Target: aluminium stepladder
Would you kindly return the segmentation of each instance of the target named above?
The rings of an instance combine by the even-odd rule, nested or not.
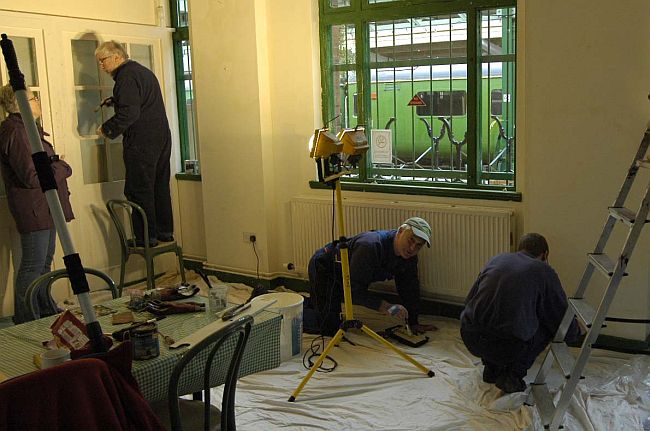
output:
[[[609,215],[594,251],[588,254],[588,261],[582,277],[574,296],[568,300],[569,304],[566,312],[535,379],[531,386],[531,392],[526,403],[536,406],[545,429],[556,430],[560,429],[566,411],[591,353],[592,346],[595,342],[600,332],[608,310],[623,276],[627,275],[625,270],[647,218],[650,206],[650,183],[646,189],[645,194],[637,212],[624,207],[625,201],[628,196],[640,167],[650,168],[650,161],[643,159],[650,145],[650,123],[614,204],[609,209]],[[620,255],[614,260],[604,254],[604,248],[618,220],[629,227],[629,231]],[[595,268],[609,280],[599,305],[595,308],[587,303],[584,295]],[[569,351],[564,339],[574,316],[583,323],[588,329],[579,352],[575,357]],[[546,383],[548,373],[556,361],[566,380],[556,405]]]

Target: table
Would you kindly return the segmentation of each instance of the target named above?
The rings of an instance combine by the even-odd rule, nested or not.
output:
[[[45,318],[6,328],[0,330],[0,370],[10,378],[38,370],[33,362],[33,356],[46,351],[41,342],[52,339],[50,326],[55,319],[55,315]],[[239,377],[278,367],[280,363],[280,334],[281,314],[271,311],[264,311],[256,316],[240,367]],[[145,398],[152,402],[166,399],[168,382],[175,364],[188,348],[169,349],[160,336],[160,356],[149,360],[133,361],[132,372]],[[191,334],[200,328],[218,319],[214,314],[206,312],[169,315],[157,322],[159,332],[177,341]],[[180,381],[184,394],[201,391],[201,381],[188,375],[187,382]],[[104,333],[110,333],[129,325],[111,325],[111,315],[97,317]],[[125,309],[128,298],[119,298],[100,304],[108,308],[121,311]],[[150,319],[154,316],[147,312],[134,313],[137,321]],[[229,357],[227,349],[234,347],[226,343],[224,357]],[[204,297],[193,297],[192,301],[205,302]],[[222,384],[222,380],[214,383]]]

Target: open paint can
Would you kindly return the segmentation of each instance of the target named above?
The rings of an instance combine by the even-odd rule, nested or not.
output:
[[[159,341],[157,335],[157,326],[154,322],[149,324],[142,325],[131,330],[131,340],[133,347],[133,358],[137,360],[142,360],[151,359],[159,356],[160,352],[159,345]]]

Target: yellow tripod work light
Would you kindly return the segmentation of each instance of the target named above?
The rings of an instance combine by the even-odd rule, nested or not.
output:
[[[421,364],[412,357],[373,331],[360,321],[354,319],[352,301],[347,241],[344,222],[341,193],[340,178],[350,172],[345,166],[355,167],[368,149],[368,144],[363,127],[359,127],[352,129],[344,129],[336,136],[325,128],[316,130],[310,141],[310,157],[316,160],[317,165],[319,181],[331,185],[335,189],[337,217],[340,234],[340,252],[344,299],[344,308],[345,318],[337,332],[327,345],[290,397],[288,401],[293,402],[319,367],[332,348],[340,342],[347,329],[354,328],[360,329],[369,336],[392,350],[400,356],[414,365],[429,377],[433,377],[435,373]]]

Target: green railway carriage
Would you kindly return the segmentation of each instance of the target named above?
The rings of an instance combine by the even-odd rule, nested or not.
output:
[[[390,166],[447,170],[466,170],[466,146],[465,135],[467,128],[467,73],[465,64],[410,67],[399,69],[374,69],[371,76],[370,97],[370,129],[390,129],[392,136],[392,162]],[[480,126],[478,133],[484,171],[513,172],[513,141],[514,131],[508,119],[514,117],[512,95],[502,73],[502,63],[483,64],[480,83]],[[354,74],[347,74],[348,83],[342,81],[339,86],[341,106],[341,123],[351,126],[365,123],[358,115],[358,94]]]

